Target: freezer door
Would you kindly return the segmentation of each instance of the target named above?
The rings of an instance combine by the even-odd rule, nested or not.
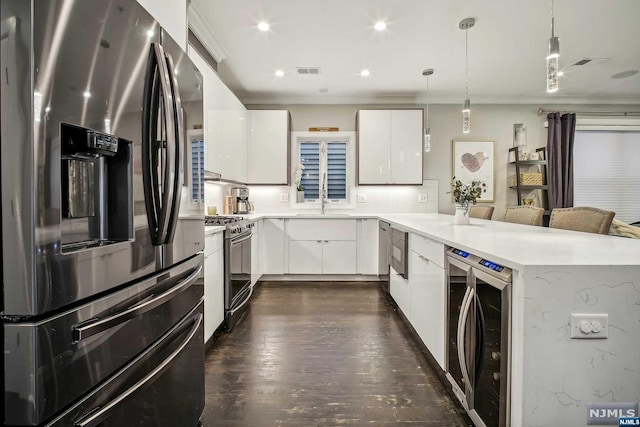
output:
[[[93,427],[120,427],[124,426],[155,427],[196,426],[204,407],[204,366],[203,337],[203,304],[202,302],[166,334],[149,346],[146,350],[85,397],[58,417],[45,425],[49,427],[58,426]]]
[[[151,44],[160,42],[160,26],[136,1],[128,0],[116,4],[102,0],[64,1],[43,1],[1,0],[0,18],[8,36],[2,39],[1,141],[3,278],[4,314],[11,316],[40,315],[80,301],[154,272],[162,266],[159,249],[152,245],[143,190],[141,154],[142,105],[146,62]],[[63,122],[117,136],[132,141],[132,191],[117,192],[126,200],[111,200],[112,205],[123,202],[132,204],[131,232],[125,241],[96,248],[67,251],[62,247],[62,162],[60,126]],[[84,230],[86,226],[80,218],[75,224]],[[96,206],[96,212],[109,207]]]
[[[4,422],[8,425],[37,425],[49,419],[126,364],[171,328],[203,298],[203,288],[194,284],[202,272],[203,258],[201,254],[168,270],[91,303],[42,321],[33,323],[4,323],[4,373],[5,405]]]

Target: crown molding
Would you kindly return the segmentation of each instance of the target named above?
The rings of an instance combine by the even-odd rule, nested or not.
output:
[[[218,64],[225,60],[228,56],[227,52],[219,41],[215,33],[202,18],[202,14],[194,2],[190,2],[187,14],[188,20],[188,26],[214,58]]]
[[[273,104],[280,105],[313,104],[394,104],[421,105],[426,103],[426,97],[406,96],[355,95],[345,96],[317,95],[290,95],[273,93],[260,95],[237,93],[238,97],[243,104],[248,105]],[[640,105],[640,97],[613,98],[580,97],[566,96],[502,97],[498,96],[492,97],[471,97],[472,106],[479,104],[512,105],[574,105],[578,104],[585,105]],[[441,97],[428,99],[430,104],[462,104],[464,99],[460,97]]]

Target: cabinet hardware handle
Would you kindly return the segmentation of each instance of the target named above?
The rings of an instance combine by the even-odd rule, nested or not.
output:
[[[322,243],[322,241],[321,240],[317,240],[317,243]]]

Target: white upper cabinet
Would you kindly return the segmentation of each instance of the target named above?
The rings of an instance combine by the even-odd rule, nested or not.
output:
[[[290,155],[289,143],[290,127],[289,112],[285,110],[249,110],[248,153],[247,184],[265,184],[286,185],[290,183],[289,163]]]
[[[422,155],[423,135],[423,110],[391,110],[390,163],[390,183],[395,184],[422,184],[423,178],[423,159]]]
[[[223,179],[238,181],[243,183],[247,182],[247,153],[248,111],[222,81],[218,75],[194,49],[189,48],[189,55],[203,75],[204,85],[203,107],[205,116],[204,125],[205,147],[205,170],[221,174]]]
[[[386,184],[390,183],[390,154],[391,116],[389,110],[360,110],[358,113],[357,125],[358,129],[358,184]]]
[[[404,110],[359,110],[358,116],[358,185],[375,184],[422,184],[422,165],[423,113],[422,109],[408,109]]]

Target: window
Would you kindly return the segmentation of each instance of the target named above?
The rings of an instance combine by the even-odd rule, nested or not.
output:
[[[347,142],[343,140],[325,139],[305,139],[299,141],[299,154],[300,162],[305,168],[302,175],[301,184],[304,188],[305,202],[314,202],[320,199],[322,188],[326,189],[328,201],[332,203],[347,202]]]
[[[191,161],[189,167],[191,174],[191,198],[193,202],[204,202],[204,170],[205,156],[204,141],[201,135],[191,138]]]
[[[637,166],[637,160],[640,156],[640,132],[624,131],[576,131],[574,145],[574,206],[589,206],[616,212],[615,219],[628,223],[640,221],[640,204],[638,196],[640,192],[640,170]]]

